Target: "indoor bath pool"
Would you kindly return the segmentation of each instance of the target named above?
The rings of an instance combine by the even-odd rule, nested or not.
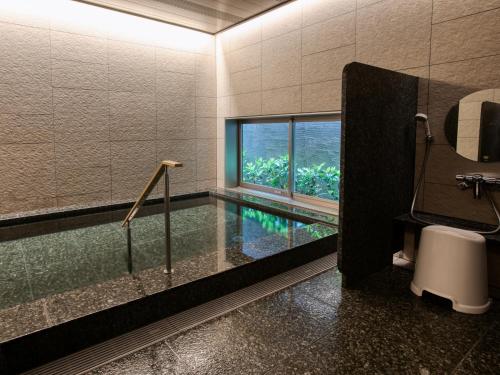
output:
[[[316,222],[310,218],[261,207],[251,206],[205,193],[183,199],[176,198],[172,203],[171,223],[172,264],[174,272],[170,275],[165,275],[165,230],[163,206],[161,202],[146,205],[131,225],[131,273],[128,266],[127,234],[121,223],[127,212],[128,206],[98,208],[46,214],[0,221],[0,326],[0,342],[135,300],[184,284],[251,263],[294,248],[299,248],[336,233],[335,227]]]

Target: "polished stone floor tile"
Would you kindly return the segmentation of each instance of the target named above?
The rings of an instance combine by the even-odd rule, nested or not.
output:
[[[193,368],[187,363],[180,359],[172,350],[168,344],[164,341],[153,345],[151,348],[152,352],[151,352],[154,359],[153,368],[155,371],[155,375],[174,375],[189,374],[193,372]]]
[[[293,288],[298,292],[305,293],[314,297],[325,303],[337,308],[342,304],[347,307],[353,305],[356,301],[360,302],[356,292],[349,291],[341,288],[341,276],[340,272],[336,267],[334,269],[323,273],[313,278],[302,282]]]
[[[0,309],[0,342],[7,341],[13,338],[33,332],[48,327],[49,325],[45,310],[45,300],[38,300],[38,301],[26,303],[4,309]]]
[[[364,321],[355,321],[350,324],[336,325],[334,330],[298,355],[291,356],[269,371],[269,374],[380,374],[388,373],[395,374],[419,374],[429,370],[426,363],[419,358],[414,357],[412,351],[406,352],[409,348],[399,341],[394,341],[392,337],[375,335],[371,323]],[[435,360],[440,360],[437,355]],[[435,372],[441,374],[445,372]]]
[[[277,348],[268,346],[261,332],[256,330],[256,325],[251,318],[244,316],[236,311],[205,324],[177,335],[167,340],[169,345],[182,362],[190,364],[190,369],[185,371],[191,374],[257,374],[261,373],[271,366],[278,358],[282,358],[283,352]]]
[[[304,334],[312,336],[307,341],[311,342],[322,335],[325,326],[327,326],[336,318],[335,309],[319,300],[304,293],[296,291],[294,288],[288,288],[240,308],[239,311],[247,316],[256,320],[261,328],[274,330],[277,327],[276,337],[282,334],[287,335],[296,334],[299,340],[304,338]]]
[[[147,348],[139,352],[134,353],[124,358],[120,359],[87,373],[89,375],[154,375],[158,374],[154,368],[154,364],[155,360],[152,348]]]
[[[480,340],[458,365],[453,374],[462,375],[483,375],[490,374],[492,375],[500,373],[500,322],[492,325],[490,328]]]

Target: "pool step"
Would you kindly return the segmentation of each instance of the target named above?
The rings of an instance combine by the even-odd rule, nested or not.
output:
[[[31,375],[75,375],[84,373],[161,341],[173,335],[225,314],[242,306],[312,277],[334,267],[336,263],[336,254],[331,254],[267,279],[221,297],[171,316],[130,332],[80,351],[24,373]]]

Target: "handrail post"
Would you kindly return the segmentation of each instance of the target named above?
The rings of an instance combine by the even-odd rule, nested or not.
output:
[[[164,204],[165,226],[165,239],[166,261],[166,267],[164,271],[165,274],[172,274],[171,246],[171,242],[170,219],[170,202],[169,179],[168,167],[166,164],[164,167],[164,184],[165,182],[164,191]]]
[[[127,222],[126,226],[127,238],[127,249],[128,253],[127,262],[127,266],[129,274],[133,273],[132,272],[132,252],[131,237],[131,233],[130,222]]]
[[[163,174],[164,176],[165,183],[164,198],[165,224],[165,239],[166,261],[166,267],[164,272],[168,274],[172,273],[170,227],[170,203],[169,180],[168,168],[174,168],[183,167],[182,163],[175,161],[167,160],[163,160],[139,197],[133,206],[130,210],[122,223],[122,227],[126,227],[127,233],[128,263],[128,267],[129,273],[132,273],[132,257],[131,234],[130,224],[141,207],[149,195],[160,179]]]

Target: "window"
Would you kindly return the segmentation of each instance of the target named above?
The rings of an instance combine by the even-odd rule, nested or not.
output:
[[[295,122],[294,129],[295,127],[293,140],[294,144],[294,192],[320,198],[335,200],[339,201],[340,163],[340,121],[314,121],[302,120]]]
[[[326,199],[332,201],[339,201],[340,163],[340,119],[332,116],[316,117],[297,117],[270,119],[240,120],[240,186],[247,187],[299,198]]]
[[[249,122],[243,125],[241,131],[241,136],[242,152],[241,157],[243,166],[241,180],[243,183],[247,183],[259,185],[280,190],[287,190],[289,181],[289,172],[288,131],[289,123],[285,122],[259,123]]]

